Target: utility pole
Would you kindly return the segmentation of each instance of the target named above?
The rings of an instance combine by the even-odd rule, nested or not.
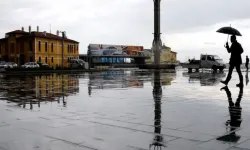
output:
[[[161,36],[160,29],[160,4],[161,0],[153,0],[154,2],[154,38],[153,42],[154,58],[154,63],[157,65],[161,64],[160,63],[160,56],[162,44],[161,38],[160,34]]]

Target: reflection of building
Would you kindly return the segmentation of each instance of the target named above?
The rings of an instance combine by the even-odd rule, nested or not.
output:
[[[58,31],[56,35],[49,33],[43,32],[39,32],[39,27],[37,27],[37,31],[31,31],[31,27],[29,27],[29,31],[27,33],[22,27],[22,30],[17,30],[10,32],[6,33],[5,38],[0,39],[0,54],[3,60],[8,61],[16,62],[17,64],[21,65],[27,62],[43,62],[47,63],[52,66],[62,66],[62,42],[63,38],[60,36]],[[68,66],[69,59],[74,58],[79,58],[79,42],[69,39],[66,36],[64,39],[64,66]]]
[[[51,74],[53,75],[43,76],[36,76],[35,80],[36,84],[36,95],[39,97],[52,97],[63,96],[65,96],[80,92],[79,91],[79,82],[78,78],[75,77],[70,75],[63,75]]]
[[[143,82],[139,80],[134,76],[131,76],[124,73],[126,72],[120,71],[110,71],[108,72],[94,73],[90,74],[89,79],[89,86],[91,86],[91,89],[102,89],[119,88],[135,87],[142,88],[143,86]]]
[[[64,99],[64,98],[79,92],[79,79],[73,75],[49,74],[50,75],[32,76],[5,76],[2,80],[2,85],[0,89],[0,93],[4,93],[5,94],[1,95],[3,99],[13,102],[14,102],[21,106],[25,107],[27,103],[31,105],[30,108],[31,109],[33,108],[32,104],[38,104],[39,108],[40,106],[40,102],[55,101],[60,101],[60,98],[62,98],[64,106],[66,103]],[[20,83],[18,84],[8,84],[10,83]]]
[[[160,59],[161,64],[162,63],[176,63],[177,61],[177,53],[171,50],[171,48],[164,45],[163,46],[161,50]],[[146,56],[151,56],[151,59],[146,60],[147,62],[151,62],[151,64],[154,60],[152,59],[154,59],[154,55],[152,50],[150,49],[146,50],[144,51],[146,52],[144,52]]]
[[[91,95],[91,91],[95,89],[104,89],[121,88],[129,88],[127,87],[134,88],[143,88],[143,81],[139,80],[137,77],[132,74],[127,74],[123,71],[108,71],[110,72],[93,73],[89,75],[89,80],[88,89],[89,95]]]
[[[161,76],[161,80],[159,82],[161,82],[161,84],[162,86],[171,85],[171,82],[173,81],[175,75],[174,74],[166,74],[165,76]],[[152,84],[154,84],[152,83]],[[152,81],[153,82],[153,81]]]

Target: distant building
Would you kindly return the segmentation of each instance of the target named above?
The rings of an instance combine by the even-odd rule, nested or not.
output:
[[[171,48],[166,46],[163,44],[161,51],[160,60],[161,63],[176,63],[177,61],[177,53],[171,50]],[[145,56],[149,56],[152,58],[147,60],[145,61],[151,63],[154,61],[154,53],[152,49],[144,49],[144,54]]]
[[[63,66],[68,66],[69,59],[78,58],[79,56],[79,42],[69,39],[66,36],[64,39],[64,55],[62,55],[62,43],[63,37],[59,35],[59,31],[57,31],[57,35],[45,32],[39,32],[39,27],[37,27],[37,31],[31,31],[31,27],[29,26],[29,32],[24,31],[24,29],[12,31],[5,34],[5,38],[0,39],[0,56],[2,60],[14,62],[21,65],[27,62],[44,62],[52,66],[62,66],[62,56],[64,56],[64,62]]]
[[[139,46],[123,45],[117,45],[101,44],[89,44],[89,48],[93,56],[94,55],[134,55],[138,55],[142,54],[143,50],[143,46]]]

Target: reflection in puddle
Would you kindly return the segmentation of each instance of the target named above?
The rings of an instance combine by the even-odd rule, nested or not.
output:
[[[162,101],[161,103],[162,95],[162,88],[161,84],[162,82],[160,73],[161,72],[156,70],[154,73],[154,81],[153,92],[153,96],[155,104],[154,115],[155,113],[154,124],[155,130],[154,128],[155,138],[153,140],[152,144],[150,144],[150,149],[153,145],[154,149],[157,148],[157,149],[162,147],[166,147],[165,145],[164,138],[161,134],[161,127],[162,129],[161,122],[161,117],[162,113],[161,111],[161,107]],[[165,83],[164,81],[163,83]]]
[[[222,72],[217,73],[205,72],[197,72],[191,73],[183,72],[183,76],[185,77],[189,77],[189,83],[195,82],[196,81],[200,81],[200,85],[203,86],[213,86],[219,84],[221,80],[225,77],[226,77],[226,73]]]
[[[228,105],[229,110],[230,118],[226,123],[226,126],[229,131],[227,131],[228,133],[216,139],[220,141],[231,142],[237,142],[239,141],[241,137],[235,133],[239,129],[242,122],[241,113],[242,115],[242,109],[240,105],[243,94],[243,87],[239,87],[239,92],[238,97],[235,102],[235,104],[233,101],[231,92],[227,86],[225,86],[225,87],[220,90],[225,90],[226,93],[228,98]]]
[[[40,107],[40,103],[43,102],[48,103],[46,102],[51,102],[55,101],[59,103],[61,102],[61,98],[65,107],[66,103],[65,98],[66,98],[71,95],[75,94],[79,92],[79,78],[73,75],[68,75],[50,74],[50,75],[28,76],[11,76],[7,75],[2,78],[0,78],[1,86],[0,90],[2,94],[1,95],[1,99],[3,100],[7,100],[8,102],[12,102],[16,103],[21,107],[26,108],[27,106],[25,105],[30,105],[30,109],[33,109],[33,105],[36,104]]]

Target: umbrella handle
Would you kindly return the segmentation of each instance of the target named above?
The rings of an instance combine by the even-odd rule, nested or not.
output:
[[[229,35],[228,33],[227,41],[228,43]],[[231,28],[231,23],[230,26]]]

